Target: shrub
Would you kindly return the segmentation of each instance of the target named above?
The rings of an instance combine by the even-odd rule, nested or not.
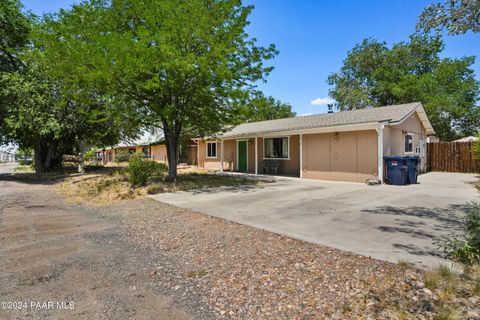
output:
[[[23,166],[30,166],[32,165],[32,161],[30,160],[19,160],[19,164]]]
[[[116,152],[114,157],[114,161],[118,163],[123,162],[129,161],[130,158],[133,157],[128,150],[121,150]]]
[[[454,235],[447,241],[443,245],[445,251],[450,258],[468,265],[480,264],[480,202],[471,202],[467,204],[466,214],[463,227],[464,229],[464,234],[460,236]]]
[[[155,194],[162,193],[164,192],[164,188],[162,186],[158,185],[150,185],[152,186],[148,186],[147,190],[147,194]]]
[[[96,154],[94,149],[91,149],[85,153],[83,157],[83,161],[87,162],[91,162],[96,161]]]
[[[145,186],[150,178],[160,177],[164,175],[168,168],[165,164],[159,163],[152,161],[144,160],[138,156],[132,156],[129,161],[127,168],[125,170],[128,176],[129,183],[133,186]]]

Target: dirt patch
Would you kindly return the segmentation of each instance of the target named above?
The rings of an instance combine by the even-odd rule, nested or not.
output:
[[[118,233],[120,227],[116,219],[106,219],[105,214],[90,207],[72,206],[64,201],[53,191],[51,186],[41,185],[29,185],[13,182],[3,183],[0,193],[0,278],[2,285],[0,289],[1,302],[16,302],[16,309],[0,309],[0,319],[192,319],[202,319],[209,318],[205,313],[197,312],[187,304],[179,306],[176,298],[163,293],[145,270],[157,263],[151,259],[148,252],[130,244]],[[59,307],[42,309],[41,304],[47,302],[60,303]],[[18,302],[27,302],[27,307],[19,310]],[[60,307],[70,306],[69,302],[75,304],[73,309]]]

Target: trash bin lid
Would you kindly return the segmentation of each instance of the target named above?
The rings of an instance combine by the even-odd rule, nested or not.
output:
[[[391,161],[404,161],[406,160],[405,157],[401,156],[383,156],[384,160]]]

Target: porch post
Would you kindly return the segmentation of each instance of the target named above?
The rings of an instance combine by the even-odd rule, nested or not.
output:
[[[378,150],[378,158],[377,162],[378,168],[378,179],[380,183],[383,183],[383,131],[384,125],[380,123],[377,127],[377,132],[378,140],[377,144]]]
[[[199,158],[200,152],[200,139],[199,139],[195,142],[197,142],[197,167],[200,167],[200,162],[199,164],[200,156]]]
[[[303,178],[303,134],[300,133],[299,136],[299,147],[300,157],[299,155],[300,161],[299,159],[300,165],[299,167],[300,171],[300,178]]]
[[[220,140],[221,148],[221,155],[220,159],[221,161],[221,165],[220,172],[223,172],[224,168],[224,146],[223,139]]]
[[[258,174],[258,138],[259,137],[255,136],[255,174]]]

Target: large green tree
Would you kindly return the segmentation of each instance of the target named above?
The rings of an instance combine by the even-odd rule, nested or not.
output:
[[[19,55],[27,43],[30,30],[30,25],[31,21],[29,17],[22,13],[22,4],[17,0],[0,0],[0,78],[7,73],[21,70],[22,64],[21,59],[19,59]],[[4,121],[8,105],[2,99],[0,102],[0,144],[2,144],[6,139],[4,131],[5,129],[5,123]]]
[[[58,40],[56,50],[51,50],[47,58],[60,69],[76,75],[77,81],[86,85],[93,83],[99,88],[98,95],[109,101],[121,101],[131,105],[128,112],[142,114],[145,125],[159,126],[165,133],[170,178],[176,178],[180,138],[185,129],[207,133],[217,132],[236,119],[239,113],[237,101],[246,97],[255,88],[254,83],[263,80],[272,68],[263,64],[277,53],[274,46],[264,47],[258,46],[255,39],[250,37],[245,30],[252,7],[242,5],[240,0],[196,0],[186,1],[164,0],[134,0],[100,1],[91,0],[75,6],[70,11],[63,11],[51,18],[45,29],[45,33]]]
[[[389,47],[384,43],[369,38],[357,45],[349,52],[340,71],[329,76],[328,82],[331,86],[330,95],[337,101],[339,110],[348,110],[419,101],[423,103],[434,128],[439,137],[444,140],[451,140],[459,136],[475,134],[480,125],[480,109],[477,105],[479,97],[479,84],[471,67],[474,62],[474,57],[466,57],[459,59],[440,58],[439,54],[443,49],[443,43],[438,36],[432,37],[425,35],[413,35],[408,42],[402,42]]]
[[[69,70],[47,58],[58,53],[51,51],[58,48],[59,39],[45,36],[47,24],[44,20],[25,15],[18,1],[3,1],[1,20],[2,28],[1,51],[0,55],[2,66],[0,73],[0,137],[4,140],[16,143],[21,148],[32,148],[34,152],[36,172],[41,173],[61,164],[63,154],[72,152],[82,144],[114,144],[125,134],[133,134],[139,132],[136,120],[130,113],[122,111],[130,109],[128,102],[119,99],[115,103],[98,95],[97,90],[91,84],[79,83],[74,74],[68,74]]]
[[[420,16],[419,21],[417,25],[417,29],[429,32],[432,30],[440,31],[445,28],[450,35],[456,35],[463,34],[470,30],[475,33],[480,32],[480,0],[447,0],[442,3],[438,3],[427,6]]]
[[[281,101],[271,96],[266,96],[260,92],[255,92],[247,101],[241,102],[243,110],[238,118],[239,123],[246,122],[252,122],[277,119],[294,117],[296,113],[292,111],[292,107],[290,104],[281,102]]]
[[[30,30],[31,22],[30,17],[21,12],[23,8],[21,4],[18,0],[0,0],[0,72],[20,70],[21,62],[18,55],[27,43]]]

